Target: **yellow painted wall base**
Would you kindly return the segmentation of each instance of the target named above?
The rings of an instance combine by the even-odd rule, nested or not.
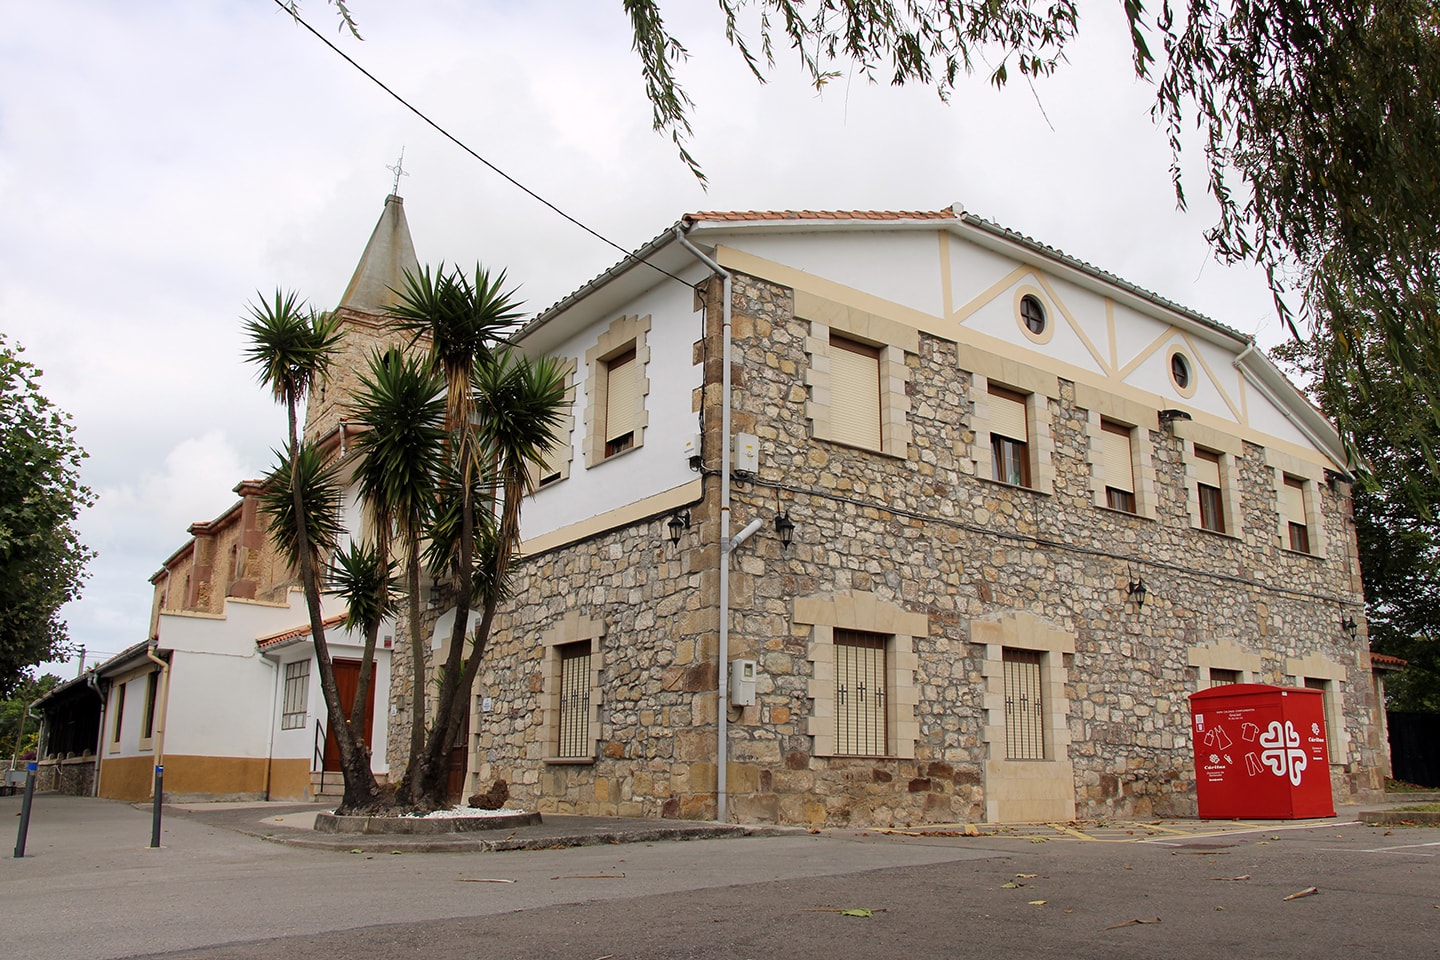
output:
[[[171,755],[164,758],[164,792],[167,800],[209,799],[258,799],[264,797],[267,758],[250,758]],[[108,758],[101,765],[99,795],[106,798],[133,801],[150,799],[153,779],[153,759],[147,756]],[[286,769],[286,783],[289,790],[290,773]],[[304,760],[292,762],[305,766]],[[303,788],[295,796],[304,796]],[[276,765],[292,763],[281,760]]]
[[[270,781],[269,800],[282,800],[308,801],[312,799],[310,795],[310,762],[304,759],[277,759],[270,762]]]

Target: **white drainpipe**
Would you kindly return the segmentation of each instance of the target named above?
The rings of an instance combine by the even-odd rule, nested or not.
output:
[[[730,533],[731,486],[731,301],[732,275],[689,241],[678,224],[673,232],[677,241],[722,279],[722,378],[721,481],[720,504],[719,617],[717,713],[717,817],[718,822],[727,822],[728,710],[728,679],[730,596],[730,552],[732,548]]]

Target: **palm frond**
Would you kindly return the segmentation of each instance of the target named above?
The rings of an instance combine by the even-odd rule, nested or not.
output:
[[[528,466],[542,464],[547,451],[554,443],[562,419],[566,388],[564,368],[552,357],[529,359],[515,351],[505,350],[494,354],[476,366],[473,379],[477,444],[493,461],[502,483],[508,486],[517,485],[526,493],[532,492],[533,480]]]
[[[317,444],[306,442],[300,444],[293,462],[293,478],[300,488],[305,527],[312,561],[317,563],[321,556],[334,550],[344,529],[340,514],[341,483],[335,466],[327,464]],[[284,453],[276,451],[278,463],[267,478],[260,508],[268,517],[271,539],[293,566],[299,567],[302,549],[293,496],[291,491],[292,459]]]
[[[272,299],[246,305],[251,318],[244,325],[251,342],[244,352],[245,361],[258,365],[257,380],[271,391],[277,403],[297,403],[318,380],[325,376],[341,338],[338,320],[332,315],[318,314],[292,291],[283,291],[277,288]]]
[[[394,562],[386,559],[375,545],[370,543],[353,542],[345,549],[337,552],[332,571],[331,588],[349,605],[345,622],[347,628],[368,635],[372,629],[398,613],[400,590],[395,578],[396,566]]]

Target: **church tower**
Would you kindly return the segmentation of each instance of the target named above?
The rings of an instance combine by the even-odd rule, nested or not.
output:
[[[304,434],[307,439],[317,440],[333,433],[346,418],[348,402],[360,385],[360,376],[368,367],[368,357],[375,351],[400,342],[394,331],[386,329],[386,312],[399,301],[394,290],[403,289],[406,272],[417,273],[419,267],[401,198],[393,194],[386,198],[384,208],[335,313],[340,320],[342,341],[328,376],[313,389],[307,405]]]

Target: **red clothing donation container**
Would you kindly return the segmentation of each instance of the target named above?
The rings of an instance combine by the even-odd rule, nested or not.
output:
[[[1203,818],[1299,819],[1334,816],[1322,691],[1304,688],[1286,688],[1262,684],[1230,684],[1215,687],[1190,695],[1199,815]]]

